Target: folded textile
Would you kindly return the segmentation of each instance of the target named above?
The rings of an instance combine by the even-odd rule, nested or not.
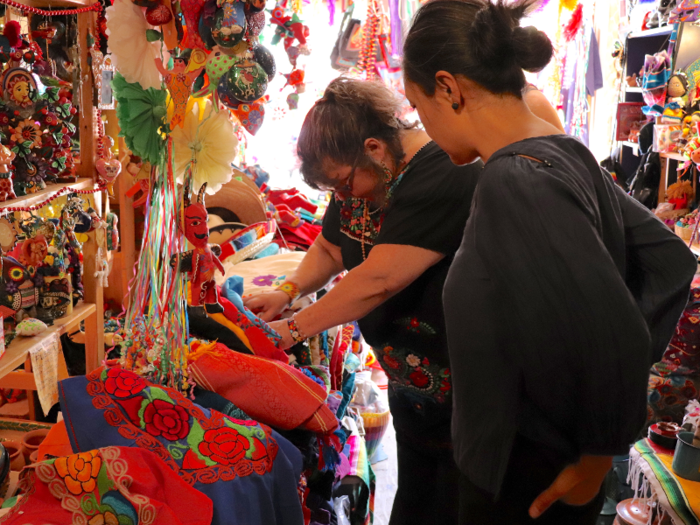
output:
[[[293,367],[275,360],[233,352],[220,343],[195,346],[188,357],[190,374],[195,382],[203,388],[220,394],[255,419],[264,423],[284,429],[293,429],[299,427],[316,432],[325,433],[333,432],[338,426],[338,420],[325,404],[327,394],[326,389]]]
[[[150,451],[123,447],[106,447],[32,464],[22,472],[21,488],[24,494],[2,522],[7,524],[22,525],[30,523],[52,524],[77,523],[113,525],[128,524],[171,525],[208,525],[212,522],[213,508],[212,500],[182,480],[165,462]]]
[[[700,521],[700,483],[684,479],[675,475],[672,468],[673,456],[645,438],[637,442],[630,450],[630,465],[628,479],[638,497],[647,497],[647,488],[651,491],[651,500],[657,502],[660,508],[669,515],[674,525],[697,525]],[[642,473],[645,483],[640,483],[641,477]]]
[[[117,367],[98,369],[86,376],[66,379],[59,384],[60,402],[73,452],[80,452],[108,446],[127,446],[152,451],[187,483],[211,498],[214,504],[213,525],[302,525],[303,517],[297,489],[301,474],[301,456],[294,446],[268,427],[252,421],[240,421],[200,407],[175,390],[151,384],[130,371]]]

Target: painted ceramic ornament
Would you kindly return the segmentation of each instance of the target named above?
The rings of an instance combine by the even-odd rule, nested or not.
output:
[[[266,24],[266,16],[264,11],[257,12],[247,12],[246,16],[248,27],[248,31],[249,35],[253,38],[257,38],[262,32]]]
[[[262,126],[265,114],[265,110],[264,103],[268,101],[270,97],[266,96],[252,104],[240,104],[237,108],[232,111],[242,125],[250,134],[255,135],[260,128]]]
[[[249,61],[245,61],[230,69],[226,75],[222,78],[222,82],[227,82],[226,89],[234,98],[243,102],[254,102],[263,96],[267,90],[268,82],[268,78],[267,74],[257,62]]]
[[[220,80],[236,63],[240,59],[228,55],[222,52],[220,48],[214,48],[207,59],[205,66],[205,72],[209,80],[209,84],[205,87],[193,93],[194,98],[204,97],[212,94],[216,95]]]
[[[274,58],[270,51],[262,45],[256,45],[253,50],[253,59],[260,65],[267,75],[268,81],[272,81],[276,73],[276,66]]]
[[[37,303],[37,291],[26,267],[12,257],[1,257],[2,272],[0,278],[0,314],[5,318],[10,317],[14,317],[16,313],[25,308],[33,308]]]
[[[228,84],[225,78],[222,78],[216,91],[216,95],[219,101],[225,106],[230,109],[237,109],[242,103],[240,100],[236,99],[234,95],[228,91]]]
[[[261,12],[265,9],[266,5],[266,0],[247,0],[245,4],[245,8],[247,12],[258,13],[256,12]]]
[[[146,20],[150,25],[155,26],[159,26],[168,24],[173,18],[171,10],[166,6],[161,4],[154,7],[150,7],[146,12]]]
[[[35,267],[40,265],[48,254],[48,243],[43,235],[39,234],[31,238],[26,239],[22,245],[22,255],[23,263],[29,266],[33,266]]]
[[[27,108],[33,105],[31,97],[32,93],[36,93],[37,87],[35,79],[27,70],[19,68],[15,68],[7,71],[4,75],[2,81],[2,86],[3,100],[14,106],[22,108]]]
[[[43,285],[39,290],[39,298],[37,312],[37,317],[44,322],[49,323],[66,315],[70,306],[72,306],[72,291],[71,284],[68,278],[56,276],[45,276]]]
[[[196,48],[203,49],[206,47],[198,31],[201,12],[206,0],[180,0],[180,6],[188,31],[180,46],[182,49],[192,49]]]
[[[244,9],[244,4],[241,2],[231,2],[227,1],[222,8],[218,9],[215,15],[214,22],[211,33],[214,41],[219,45],[223,47],[230,48],[239,44],[244,37],[247,24]]]
[[[217,45],[216,41],[212,38],[212,27],[208,24],[206,22],[204,10],[203,10],[199,20],[198,28],[199,36],[203,42],[206,49],[212,49]]]
[[[287,97],[287,103],[289,107],[290,110],[294,110],[298,108],[299,98],[299,94],[295,93],[290,93]]]
[[[15,157],[15,153],[5,146],[0,144],[0,202],[16,198],[13,186],[12,169],[13,171],[12,164],[11,164]]]

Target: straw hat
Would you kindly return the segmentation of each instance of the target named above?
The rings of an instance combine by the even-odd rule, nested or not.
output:
[[[237,215],[241,223],[248,225],[266,221],[266,206],[263,195],[253,181],[248,178],[243,172],[234,169],[232,179],[221,187],[214,195],[209,195],[205,197],[205,203],[207,208],[211,208],[220,207],[231,211]]]

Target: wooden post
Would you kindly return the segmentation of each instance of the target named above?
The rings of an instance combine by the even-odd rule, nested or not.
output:
[[[91,69],[88,62],[88,33],[93,24],[94,12],[89,12],[78,15],[78,42],[80,53],[80,84],[81,82],[79,109],[80,149],[80,159],[79,176],[84,177],[94,178],[95,174],[95,129],[93,111],[93,82]]]
[[[84,275],[83,282],[85,302],[96,304],[96,313],[91,315],[85,320],[86,348],[86,374],[98,367],[104,358],[104,322],[103,315],[104,309],[103,288],[94,276],[97,269],[96,263],[97,249],[96,235],[94,231],[87,233],[88,239],[83,245]]]

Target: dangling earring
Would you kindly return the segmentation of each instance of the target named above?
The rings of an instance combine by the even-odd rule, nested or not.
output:
[[[391,171],[388,167],[384,162],[381,163],[384,173],[384,180],[385,184],[389,184],[392,180],[393,179],[393,175]]]
[[[452,109],[455,111],[457,111],[459,108],[459,104],[456,102],[455,101],[452,105]]]

